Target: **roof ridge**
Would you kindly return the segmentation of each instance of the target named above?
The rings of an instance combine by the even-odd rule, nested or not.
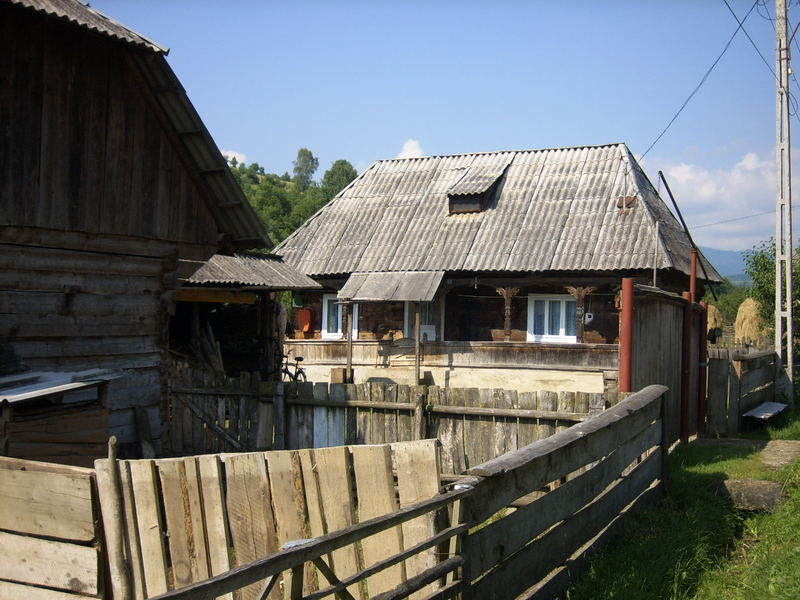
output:
[[[427,156],[409,157],[400,157],[377,159],[372,164],[384,162],[393,162],[419,160],[438,158],[449,158],[495,154],[515,153],[516,154],[542,152],[546,152],[558,150],[572,150],[602,148],[618,146],[622,146],[627,149],[627,144],[624,142],[612,142],[614,143],[596,144],[588,144],[572,146],[567,146],[539,148],[497,150],[493,151],[482,151],[448,154],[436,154]]]

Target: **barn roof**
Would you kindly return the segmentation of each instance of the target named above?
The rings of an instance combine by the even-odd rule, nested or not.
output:
[[[203,200],[214,217],[220,231],[229,237],[232,248],[239,251],[273,246],[265,226],[250,205],[228,167],[227,163],[165,57],[168,50],[78,0],[7,0],[13,4],[42,13],[51,18],[63,20],[83,29],[114,39],[143,50],[128,53],[128,64],[141,78],[146,85],[146,93],[158,107],[166,126],[174,132],[175,144],[181,148],[201,190],[205,190]]]
[[[660,268],[689,273],[691,248],[687,235],[658,194],[624,143],[611,145],[440,156],[377,161],[275,249],[289,263],[310,276],[338,275],[357,272],[418,271],[524,272],[565,271],[615,271]],[[487,194],[481,211],[451,215],[451,203],[462,197],[478,197]],[[710,281],[721,281],[719,274],[703,258]]]
[[[161,46],[88,5],[76,0],[10,0],[11,3],[38,11],[52,17],[61,19],[108,37],[112,38],[158,53],[168,53],[168,49]]]

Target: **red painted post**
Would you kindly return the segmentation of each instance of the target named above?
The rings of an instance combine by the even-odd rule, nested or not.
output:
[[[679,433],[681,441],[685,443],[688,439],[690,382],[689,380],[690,364],[692,303],[690,300],[690,292],[683,292],[682,296],[686,301],[684,308],[683,315],[681,363],[681,400],[680,423]]]
[[[698,379],[698,402],[697,429],[698,435],[705,433],[706,429],[707,393],[707,366],[708,361],[707,344],[707,333],[708,303],[702,300],[700,303],[702,310],[700,322],[699,343],[699,359],[700,365]]]
[[[693,247],[691,251],[690,266],[690,278],[689,299],[691,303],[695,303],[697,299],[696,290],[696,281],[697,261],[698,257],[697,250]]]
[[[632,367],[633,345],[633,321],[634,299],[634,278],[622,278],[621,302],[619,360],[619,392],[632,392]]]

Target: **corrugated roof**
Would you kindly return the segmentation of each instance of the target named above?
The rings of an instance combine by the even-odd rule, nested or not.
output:
[[[339,298],[361,301],[431,301],[434,297],[444,275],[444,271],[416,271],[412,272],[404,271],[402,272],[356,273],[351,274],[346,283],[338,293]]]
[[[285,261],[312,277],[359,272],[416,271],[540,272],[545,271],[609,271],[671,268],[689,274],[690,245],[686,234],[651,184],[626,146],[622,143],[598,146],[473,154],[378,161],[276,248]],[[447,194],[456,188],[461,193],[480,193],[493,173],[502,176],[481,213],[449,215]],[[630,206],[618,208],[619,197],[635,197]],[[710,280],[721,280],[718,273],[705,261]]]
[[[65,20],[77,26],[151,51],[126,53],[131,69],[140,73],[168,124],[173,128],[190,166],[194,171],[201,188],[203,200],[213,215],[221,233],[229,236],[233,249],[241,251],[273,246],[265,227],[230,172],[228,165],[165,57],[167,50],[130,29],[77,0],[8,0],[13,4],[38,11],[50,17]]]
[[[284,290],[321,289],[320,285],[309,277],[301,273],[277,256],[251,255],[241,255],[229,256],[217,254],[213,256],[186,281],[191,285],[208,285],[217,284],[256,287],[260,289]]]
[[[75,0],[8,0],[13,4],[25,7],[69,22],[102,35],[158,53],[168,53],[168,49],[147,38],[82,2]]]

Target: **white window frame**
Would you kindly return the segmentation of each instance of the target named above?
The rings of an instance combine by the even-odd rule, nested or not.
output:
[[[327,332],[328,312],[328,306],[330,299],[339,302],[337,294],[322,294],[322,300],[321,339],[338,340],[344,339],[342,322],[343,320],[343,305],[339,304],[337,323],[337,332]],[[358,338],[358,304],[353,302],[352,321],[352,336],[354,340]]]
[[[577,335],[565,335],[566,319],[566,303],[570,301],[575,301],[575,297],[568,294],[563,295],[545,294],[528,294],[527,342],[547,342],[570,343],[577,343]],[[560,301],[561,303],[559,334],[552,334],[534,335],[534,302],[538,300],[545,301],[545,324],[549,323],[551,301]]]
[[[414,302],[408,301],[404,301],[404,335],[408,338],[413,338],[415,334],[414,311],[413,306]],[[428,341],[436,341],[436,324],[433,325],[421,323],[420,330],[421,337],[424,337],[427,332],[428,337]],[[436,310],[437,306],[435,302],[431,301],[426,303],[430,305],[430,311]]]

